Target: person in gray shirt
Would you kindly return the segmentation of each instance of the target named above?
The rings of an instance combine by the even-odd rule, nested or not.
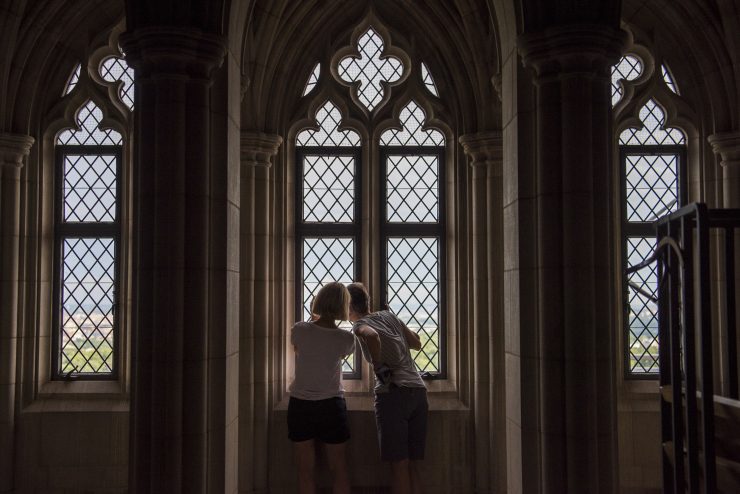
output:
[[[295,377],[289,388],[288,425],[289,438],[293,443],[298,470],[299,490],[300,494],[312,494],[316,492],[314,476],[315,460],[315,441],[325,444],[328,464],[334,479],[333,493],[338,494],[350,494],[350,485],[345,456],[345,445],[350,436],[346,406],[341,381],[341,369],[343,358],[354,351],[355,339],[351,332],[337,327],[336,320],[348,320],[349,293],[342,283],[330,282],[320,289],[313,300],[311,310],[313,316],[311,322],[297,322],[291,329],[290,339],[295,351]]]
[[[426,388],[410,353],[410,349],[421,350],[421,338],[412,331],[394,314],[388,310],[370,313],[370,302],[368,292],[361,283],[353,283],[347,286],[351,298],[349,318],[353,323],[352,331],[358,338],[364,358],[372,365],[375,375],[375,413],[382,460],[390,462],[392,471],[392,494],[421,494],[422,490],[417,462],[423,460],[426,440],[428,406]]]

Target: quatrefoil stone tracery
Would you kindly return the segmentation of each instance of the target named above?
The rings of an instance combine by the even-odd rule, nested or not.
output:
[[[358,40],[357,47],[360,56],[349,56],[342,59],[339,63],[339,75],[342,80],[348,83],[360,82],[356,92],[359,100],[369,111],[373,111],[383,99],[384,89],[382,82],[391,83],[396,82],[401,78],[404,68],[402,62],[393,56],[383,56],[384,48],[383,39],[370,27]]]

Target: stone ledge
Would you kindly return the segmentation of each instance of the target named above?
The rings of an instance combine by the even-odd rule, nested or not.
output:
[[[77,412],[84,413],[99,412],[122,413],[129,413],[130,409],[130,403],[128,399],[118,399],[81,397],[66,397],[62,399],[39,399],[21,410],[21,414],[46,413],[64,413]]]
[[[455,397],[445,396],[436,396],[435,393],[429,393],[428,397],[430,413],[448,412],[469,412],[470,408],[468,407]],[[369,393],[360,395],[346,395],[347,408],[350,413],[355,412],[374,412],[374,398],[372,394]],[[287,396],[282,400],[273,408],[272,412],[287,412],[289,396]]]

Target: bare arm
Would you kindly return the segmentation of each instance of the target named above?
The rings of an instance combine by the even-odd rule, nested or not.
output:
[[[421,350],[422,346],[420,337],[417,333],[412,331],[405,325],[402,326],[403,330],[404,336],[410,348],[414,350]]]
[[[373,361],[373,364],[380,361],[381,343],[380,338],[377,332],[367,325],[360,325],[355,331],[356,336],[363,340],[366,344]]]

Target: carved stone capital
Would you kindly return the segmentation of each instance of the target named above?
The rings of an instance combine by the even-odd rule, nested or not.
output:
[[[612,65],[618,61],[627,40],[627,33],[623,30],[601,25],[575,24],[552,27],[540,32],[522,34],[516,41],[525,67],[533,67],[538,77],[543,77],[573,73],[585,73],[603,76],[608,76]]]
[[[31,147],[35,141],[33,137],[21,134],[0,133],[0,166],[13,166],[19,168],[23,166],[25,158],[29,155]]]
[[[270,167],[272,158],[276,155],[279,148],[283,141],[282,137],[278,135],[259,132],[244,131],[241,134],[240,148],[241,146],[241,165],[254,166]]]
[[[726,132],[722,133],[717,133],[709,136],[708,140],[712,147],[714,153],[720,156],[721,160],[720,162],[721,166],[740,166],[740,132]]]
[[[225,37],[190,28],[160,27],[148,27],[121,34],[119,42],[126,55],[127,62],[136,69],[138,80],[160,77],[185,77],[209,82],[213,70],[222,64],[226,51],[227,45]]]
[[[463,135],[458,139],[465,153],[470,159],[470,163],[472,167],[493,167],[495,174],[500,174],[503,166],[503,144],[502,131],[487,131]]]

